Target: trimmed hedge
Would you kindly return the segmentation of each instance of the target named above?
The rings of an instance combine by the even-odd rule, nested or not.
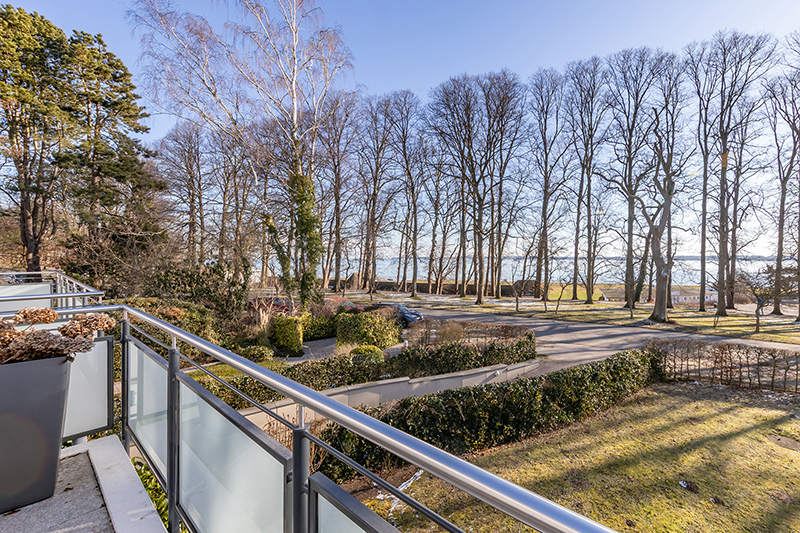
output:
[[[360,408],[364,412],[392,426],[452,453],[459,454],[517,441],[541,431],[563,426],[590,416],[614,405],[662,376],[655,357],[646,349],[619,353],[605,360],[563,370],[551,374],[502,383],[448,390],[423,396],[402,399],[384,408]],[[366,440],[331,422],[321,432],[320,437],[369,469],[379,469],[400,464],[401,460]],[[320,469],[325,475],[338,482],[351,478],[355,473],[336,459],[325,459]]]
[[[337,326],[336,333],[338,346],[350,344],[362,345],[367,344],[374,345],[382,349],[401,342],[401,327],[397,322],[375,313],[364,313],[356,314],[344,313],[337,315]]]
[[[302,354],[303,334],[302,317],[293,317],[280,314],[274,317],[271,326],[271,338],[273,343],[279,350],[293,354]]]
[[[453,343],[434,348],[408,348],[386,362],[389,368],[386,372],[394,376],[407,376],[413,378],[450,373],[500,364],[505,364],[509,365],[531,360],[537,357],[535,337],[533,333],[529,333],[513,341],[495,341],[483,349],[473,345],[458,343]]]
[[[238,350],[237,354],[243,357],[256,362],[264,361],[273,359],[274,352],[269,346],[253,345]]]
[[[288,367],[275,367],[276,371],[297,382],[316,390],[321,390],[403,376],[416,377],[454,372],[498,364],[514,364],[536,358],[535,337],[530,333],[514,343],[504,342],[494,343],[482,351],[475,348],[465,348],[455,344],[428,350],[417,348],[404,350],[399,354],[382,361],[378,358],[354,359],[349,354],[318,360],[310,360]],[[278,393],[247,376],[239,375],[228,380],[230,384],[260,402],[268,403],[282,398]],[[228,404],[237,409],[252,407],[248,403],[209,377],[199,377],[198,381]]]
[[[305,313],[302,317],[303,339],[309,341],[336,337],[337,326],[336,315],[324,316],[320,315],[314,316]]]

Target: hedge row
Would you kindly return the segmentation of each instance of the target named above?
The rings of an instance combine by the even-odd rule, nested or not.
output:
[[[270,338],[277,349],[291,355],[302,354],[302,342],[337,337],[337,345],[355,344],[360,345],[367,344],[385,348],[401,341],[401,329],[397,321],[375,313],[341,313],[330,316],[315,316],[307,313],[297,317],[278,315],[274,317],[270,329]]]
[[[389,368],[387,372],[393,376],[407,376],[412,378],[437,375],[502,364],[510,365],[537,358],[535,336],[531,332],[513,341],[496,341],[482,349],[475,345],[456,343],[447,344],[436,348],[417,348],[405,349],[397,356],[387,361]]]
[[[423,396],[402,399],[384,408],[360,408],[377,419],[449,452],[459,454],[517,441],[541,431],[563,426],[592,415],[617,403],[653,381],[663,379],[655,357],[647,349],[618,353],[605,360],[567,369],[547,375],[501,383],[449,390]],[[366,467],[375,470],[400,464],[402,460],[336,424],[329,423],[321,430],[320,437]],[[336,459],[326,458],[319,469],[337,483],[352,477],[355,473]]]
[[[382,362],[375,358],[355,359],[348,355],[332,357],[321,360],[310,360],[291,366],[274,369],[290,379],[316,390],[321,390],[403,376],[418,377],[455,372],[499,364],[514,364],[536,358],[535,336],[529,334],[513,342],[495,342],[483,350],[454,344],[427,350],[419,348],[404,350],[399,354]],[[241,375],[228,380],[230,384],[260,402],[267,403],[282,398],[278,393],[247,376]],[[203,377],[197,380],[235,409],[242,409],[252,406],[211,378]]]

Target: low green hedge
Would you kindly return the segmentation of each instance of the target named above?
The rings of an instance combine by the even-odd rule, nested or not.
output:
[[[563,426],[592,415],[612,406],[661,376],[656,359],[646,349],[619,353],[605,360],[567,369],[547,375],[501,383],[449,390],[423,396],[402,399],[384,408],[360,408],[375,418],[449,452],[459,454],[517,441],[541,431]],[[378,469],[401,464],[399,459],[368,441],[335,424],[330,424],[321,431],[320,437],[369,469]],[[355,473],[336,459],[324,459],[320,471],[337,482],[351,478]]]
[[[235,353],[252,361],[259,362],[273,359],[274,353],[271,347],[259,345],[253,345],[247,347],[241,348]]]
[[[383,365],[385,362],[385,358],[383,352],[377,347],[373,345],[362,345],[351,350],[349,354],[351,361],[356,362],[368,362]]]
[[[321,390],[403,376],[416,377],[449,373],[498,364],[512,364],[536,358],[535,337],[531,334],[521,338],[516,342],[495,342],[483,351],[454,344],[427,350],[419,348],[403,350],[400,354],[382,361],[378,358],[354,359],[349,355],[331,357],[321,360],[311,360],[287,367],[275,367],[276,371],[297,382],[316,390]],[[263,404],[282,398],[278,393],[247,376],[239,375],[228,380],[230,384]],[[251,405],[210,378],[202,377],[197,380],[228,404],[237,409],[245,409]]]
[[[352,344],[361,345],[365,344],[374,345],[382,349],[401,342],[401,327],[397,322],[375,313],[360,313],[354,314],[342,313],[336,316],[337,326],[336,333],[338,346]]]
[[[484,349],[480,349],[473,345],[458,343],[451,343],[435,348],[409,348],[387,361],[388,368],[387,373],[396,376],[407,376],[413,378],[457,372],[500,364],[510,365],[534,359],[537,357],[535,336],[531,332],[513,341],[497,341],[492,343]]]

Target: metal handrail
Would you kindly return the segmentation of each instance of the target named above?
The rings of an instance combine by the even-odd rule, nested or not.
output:
[[[22,301],[48,299],[84,298],[93,297],[102,297],[105,293],[102,291],[98,291],[94,290],[90,292],[64,293],[51,293],[26,295],[0,296],[0,303],[11,301]]]
[[[340,425],[486,503],[525,524],[545,533],[613,533],[613,530],[517,485],[488,472],[423,441],[403,432],[318,392],[166,322],[135,308],[124,305],[101,305],[76,308],[55,309],[60,314],[124,311],[213,357]],[[0,317],[14,316],[8,313]]]
[[[38,271],[34,272],[26,271],[0,271],[0,276],[41,276],[50,275],[58,278],[59,277],[83,289],[88,292],[94,292],[98,290],[59,271]]]

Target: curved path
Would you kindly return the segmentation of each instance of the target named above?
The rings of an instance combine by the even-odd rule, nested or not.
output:
[[[534,330],[537,338],[537,353],[548,357],[541,361],[537,374],[544,374],[560,369],[606,358],[623,350],[639,348],[651,339],[658,338],[663,339],[688,338],[710,342],[728,342],[746,345],[776,348],[800,352],[800,345],[679,332],[636,327],[518,317],[499,314],[429,309],[418,309],[427,318],[459,320],[470,320],[491,323],[502,323],[529,326]]]

